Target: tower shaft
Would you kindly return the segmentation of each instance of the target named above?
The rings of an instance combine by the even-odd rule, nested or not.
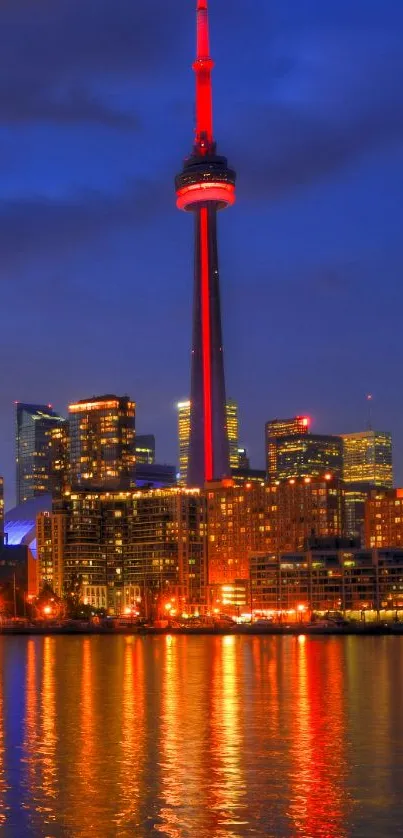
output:
[[[229,448],[226,426],[226,401],[221,322],[217,243],[216,209],[214,205],[199,208],[195,213],[195,256],[193,324],[191,378],[191,411],[188,486],[203,485],[205,481],[216,479],[229,475]]]

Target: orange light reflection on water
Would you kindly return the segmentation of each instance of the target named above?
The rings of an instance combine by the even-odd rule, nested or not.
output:
[[[245,806],[244,799],[246,792],[242,761],[242,736],[240,724],[241,713],[239,699],[239,668],[241,661],[236,637],[231,635],[215,639],[212,672],[211,767],[213,783],[210,789],[211,798],[210,805],[216,816],[216,837],[236,838],[238,828],[247,825],[242,816]]]
[[[297,642],[295,648],[293,687],[295,706],[291,745],[291,754],[294,765],[291,774],[291,799],[289,811],[294,823],[296,836],[315,838],[347,838],[346,813],[348,802],[345,779],[348,772],[348,767],[343,747],[345,725],[342,690],[343,684],[343,645],[336,639],[327,643]]]

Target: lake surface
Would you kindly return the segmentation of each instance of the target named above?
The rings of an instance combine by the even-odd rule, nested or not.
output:
[[[12,838],[28,836],[85,838],[89,836],[168,836],[172,838],[237,838],[241,836],[327,838],[403,836],[403,638],[397,637],[98,637],[55,637],[0,637],[0,835]]]

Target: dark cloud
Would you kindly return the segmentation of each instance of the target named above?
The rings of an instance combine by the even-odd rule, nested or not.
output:
[[[28,77],[20,83],[17,80],[10,86],[4,82],[0,82],[0,121],[4,124],[12,125],[24,123],[41,122],[55,122],[60,125],[80,122],[98,124],[113,128],[136,129],[140,126],[139,119],[133,114],[113,109],[92,95],[82,88],[71,88],[61,93],[44,83],[39,84]]]
[[[148,0],[146,4],[128,0],[43,0],[39,3],[28,0],[10,0],[2,5],[0,39],[0,120],[4,123],[53,120],[58,123],[89,121],[119,127],[133,127],[134,120],[127,114],[103,104],[89,92],[92,83],[102,87],[102,83],[118,76],[133,80],[134,86],[149,80],[150,73],[156,75],[174,61],[176,51],[171,48],[178,36],[180,16],[161,0]]]
[[[148,221],[151,213],[154,217],[158,207],[162,206],[160,188],[154,183],[139,181],[128,185],[126,191],[116,195],[109,195],[101,192],[88,190],[75,197],[52,200],[40,197],[22,200],[0,202],[0,247],[2,266],[6,273],[12,265],[29,264],[34,258],[41,257],[51,260],[56,256],[60,258],[65,252],[77,247],[91,239],[134,224],[139,225]]]
[[[270,88],[270,94],[266,101],[244,107],[242,117],[232,130],[233,154],[244,161],[245,187],[251,194],[278,195],[299,185],[309,183],[332,173],[372,150],[403,140],[403,57],[399,40],[391,33],[327,33],[321,32],[287,44],[277,45],[277,61],[283,60],[285,71]],[[252,141],[255,152],[252,158],[247,150]]]

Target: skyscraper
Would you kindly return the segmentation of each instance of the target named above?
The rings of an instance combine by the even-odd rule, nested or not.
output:
[[[135,403],[127,396],[106,395],[79,401],[69,406],[70,426],[70,463],[72,484],[93,487],[128,487],[134,484],[135,450]]]
[[[230,470],[237,469],[239,468],[239,438],[238,405],[234,400],[228,399],[226,403],[226,412],[227,430],[229,449]]]
[[[230,473],[228,439],[226,431],[226,403],[221,323],[217,239],[217,211],[232,205],[235,200],[235,172],[228,167],[226,158],[217,155],[213,133],[211,76],[213,62],[210,56],[207,0],[197,0],[197,55],[193,67],[196,77],[196,124],[194,145],[191,155],[185,161],[183,170],[175,179],[178,208],[194,213],[195,231],[195,258],[191,390],[191,406],[188,485],[201,486],[207,481],[224,477]]]
[[[50,492],[52,487],[52,456],[51,433],[54,428],[63,426],[67,420],[55,413],[49,405],[26,404],[17,402],[16,407],[16,485],[17,505],[31,498]]]
[[[345,487],[345,502],[346,532],[349,536],[360,539],[363,545],[365,538],[364,527],[366,503],[372,489],[379,488],[390,489],[393,484],[392,439],[390,433],[381,432],[368,429],[362,432],[343,435],[343,476]]]
[[[155,435],[147,434],[149,435],[136,435],[135,442],[135,447],[136,465],[141,464],[151,465],[155,463]]]
[[[275,474],[270,473],[270,477],[279,480],[287,480],[302,477],[318,477],[328,472],[333,476],[342,477],[342,441],[340,437],[314,434],[301,434],[303,435],[282,436],[275,439],[276,453],[276,470]]]
[[[178,415],[179,466],[179,485],[192,486],[188,477],[189,469],[190,440],[191,424],[191,402],[188,400],[177,403]],[[226,424],[230,462],[230,469],[239,469],[238,430],[238,406],[235,401],[229,399],[226,403],[225,407],[227,420]]]
[[[342,435],[343,445],[343,478],[345,482],[367,484],[376,487],[392,488],[393,482],[392,443],[391,433],[375,431],[370,429],[362,432]]]
[[[267,422],[265,426],[266,469],[268,477],[275,479],[277,474],[277,453],[276,438],[284,436],[289,436],[306,434],[309,432],[310,420],[308,416],[298,416],[288,419],[275,419]]]
[[[178,416],[178,430],[179,452],[179,474],[178,483],[182,486],[186,486],[188,481],[189,443],[190,439],[190,400],[177,402]]]

